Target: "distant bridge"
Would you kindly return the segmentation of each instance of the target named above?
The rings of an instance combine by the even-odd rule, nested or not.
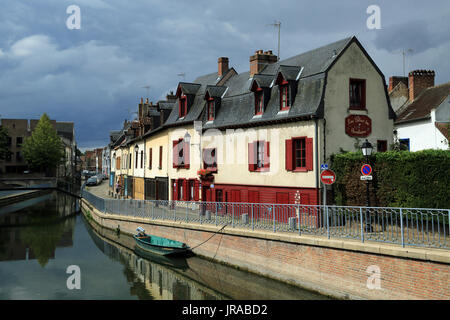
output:
[[[79,199],[81,198],[81,190],[84,186],[80,186],[75,184],[67,183],[66,181],[60,180],[56,178],[2,178],[0,181],[0,198],[12,193],[7,191],[13,191],[46,190],[54,190],[62,192],[70,195],[75,197]]]

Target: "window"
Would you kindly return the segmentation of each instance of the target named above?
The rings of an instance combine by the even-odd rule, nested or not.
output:
[[[289,87],[286,81],[285,84],[280,85],[280,111],[287,110],[291,107],[290,106]]]
[[[249,171],[265,171],[269,170],[270,166],[269,142],[263,141],[256,141],[248,144],[248,155]]]
[[[293,149],[294,163],[294,169],[306,168],[306,142],[305,138],[300,138],[302,139],[293,139],[293,143],[294,151]]]
[[[16,152],[16,160],[17,162],[21,162],[22,161],[22,157],[20,151],[18,152]]]
[[[187,97],[185,95],[181,95],[179,99],[179,117],[182,118],[187,115]]]
[[[143,155],[143,151],[141,151],[141,166],[140,166],[142,170],[143,166],[143,161],[144,163]]]
[[[400,147],[401,150],[408,150],[409,152],[410,148],[410,139],[408,138],[404,138],[406,139],[399,139]]]
[[[162,169],[162,158],[163,150],[163,146],[160,146],[159,149],[159,169]]]
[[[214,119],[214,100],[213,98],[209,98],[207,102],[207,120],[209,121],[213,121]]]
[[[12,138],[8,136],[7,139],[7,146],[10,147],[11,147],[12,143]]]
[[[313,139],[306,137],[297,137],[285,141],[285,167],[287,171],[291,171],[304,172],[313,170]]]
[[[135,168],[138,168],[138,151],[136,151],[135,154],[136,154],[135,157]]]
[[[21,147],[21,146],[23,142],[23,138],[21,137],[16,137],[16,145],[17,147]]]
[[[257,144],[257,152],[256,167],[259,168],[263,168],[264,166],[264,145],[262,142],[258,141]]]
[[[188,200],[191,201],[195,199],[194,193],[195,187],[194,188],[195,184],[195,180],[189,180],[189,196]]]
[[[174,141],[173,142],[173,167],[176,168],[184,168],[189,169],[189,164],[190,160],[189,151],[190,147],[188,143],[184,142],[183,138],[178,140]]]
[[[127,155],[129,159],[129,169],[131,169],[132,165],[132,155],[130,154],[128,155]]]
[[[352,109],[358,110],[362,110],[366,108],[365,103],[365,80],[357,79],[350,79],[349,90],[349,108]]]
[[[386,152],[387,150],[387,141],[385,140],[377,140],[377,152]]]
[[[217,172],[217,164],[216,149],[214,148],[210,148],[208,149],[204,149],[203,152],[203,161],[204,169],[208,169],[212,171]]]
[[[255,93],[255,115],[259,115],[263,113],[263,93],[262,89],[258,89]]]

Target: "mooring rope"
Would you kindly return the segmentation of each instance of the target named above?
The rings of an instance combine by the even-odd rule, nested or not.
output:
[[[206,240],[198,245],[190,249],[192,250],[196,249],[196,248],[205,243],[208,241],[217,234],[225,228],[228,224],[227,222],[222,228],[217,231],[211,236]]]

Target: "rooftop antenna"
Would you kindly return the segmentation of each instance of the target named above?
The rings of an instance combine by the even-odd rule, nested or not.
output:
[[[279,27],[278,28],[278,62],[280,59],[280,35],[281,23],[280,21],[276,21],[272,24],[268,24],[271,26]]]
[[[184,79],[183,80],[184,82],[185,79],[185,75],[187,75],[183,72],[181,73],[176,74]]]

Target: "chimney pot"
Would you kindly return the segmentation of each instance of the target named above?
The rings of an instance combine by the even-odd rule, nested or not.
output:
[[[250,56],[250,77],[252,77],[260,72],[264,69],[266,65],[274,63],[278,61],[277,56],[272,54],[272,51],[270,50],[263,52],[263,50],[257,50],[254,55]]]
[[[411,102],[424,90],[430,87],[433,87],[434,85],[435,72],[432,70],[414,70],[409,72],[408,76],[409,80],[409,101]]]

